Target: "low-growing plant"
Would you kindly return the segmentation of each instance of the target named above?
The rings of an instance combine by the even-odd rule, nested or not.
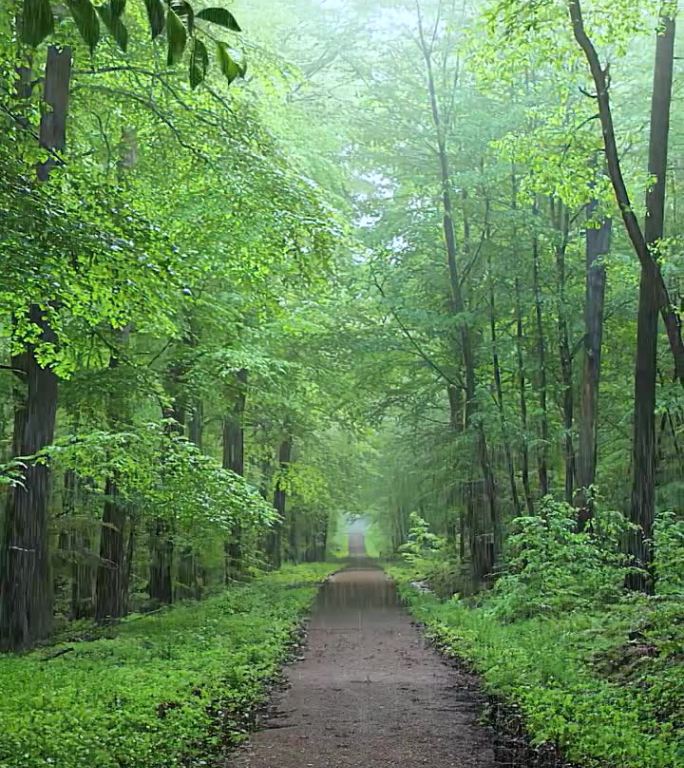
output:
[[[116,626],[97,631],[89,641],[68,641],[24,655],[7,655],[0,658],[0,690],[7,695],[0,696],[0,768],[82,768],[89,765],[99,768],[176,768],[186,765],[202,765],[221,761],[221,751],[245,738],[251,709],[263,700],[269,683],[282,663],[298,623],[316,595],[317,584],[336,567],[330,563],[288,567],[244,585],[235,585],[217,596],[143,617],[133,616]]]
[[[585,599],[580,609],[502,622],[489,605],[473,609],[457,598],[444,601],[414,588],[415,570],[411,567],[394,565],[389,570],[399,584],[401,594],[410,611],[425,627],[425,631],[445,652],[465,660],[480,673],[487,691],[519,714],[532,744],[552,744],[573,764],[594,768],[675,768],[684,752],[682,693],[681,641],[675,650],[677,631],[663,631],[682,606],[642,597],[600,607]],[[603,673],[592,663],[598,654],[613,653],[630,644],[635,631],[649,650],[628,677],[612,678]]]
[[[399,551],[402,557],[407,563],[414,564],[436,557],[445,546],[445,539],[431,532],[429,524],[416,512],[411,512],[409,518],[409,530],[407,542],[399,547]]]
[[[684,520],[677,516],[673,510],[661,510],[655,520],[655,539],[657,590],[658,594],[677,595],[684,595]]]
[[[629,525],[619,513],[597,509],[592,529],[578,533],[576,526],[576,511],[568,505],[548,497],[542,501],[539,515],[519,517],[513,521],[511,534],[507,541],[506,572],[496,583],[486,602],[488,609],[499,618],[510,621],[536,615],[555,614],[582,606],[612,602],[621,595],[627,561],[620,548],[620,539]]]

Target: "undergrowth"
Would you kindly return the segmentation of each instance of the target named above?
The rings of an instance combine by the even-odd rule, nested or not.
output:
[[[331,563],[288,567],[198,603],[188,603],[154,615],[130,618],[99,639],[52,646],[26,655],[0,657],[0,768],[84,768],[168,768],[172,766],[209,764],[209,757],[244,738],[248,713],[265,698],[268,685],[284,659],[298,622],[313,600],[318,582],[335,569]]]
[[[566,506],[547,500],[541,517],[519,519],[509,540],[508,571],[474,608],[457,594],[447,599],[415,587],[445,570],[437,541],[423,542],[425,530],[418,530],[403,564],[388,566],[410,610],[444,652],[466,660],[480,673],[487,691],[519,713],[534,744],[549,743],[559,748],[569,762],[588,768],[673,768],[684,764],[684,622],[682,587],[670,574],[666,592],[654,598],[624,593],[622,584],[627,563],[611,554],[621,526],[615,516],[605,515],[596,522],[604,527],[589,534],[576,534]],[[664,549],[671,561],[682,555],[672,535],[669,547]]]

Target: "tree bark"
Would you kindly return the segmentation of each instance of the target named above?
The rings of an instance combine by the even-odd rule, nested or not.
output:
[[[664,31],[657,37],[651,113],[649,156],[649,174],[656,180],[647,193],[646,206],[647,214],[644,231],[645,243],[650,256],[642,265],[638,311],[634,425],[634,473],[630,513],[631,522],[640,527],[629,535],[629,553],[641,571],[630,573],[627,582],[630,588],[641,591],[652,592],[654,588],[653,567],[653,523],[655,515],[656,441],[657,338],[660,288],[657,249],[664,232],[666,181],[674,54],[675,19],[663,16]]]
[[[559,357],[562,386],[562,408],[564,432],[565,499],[568,504],[573,504],[574,482],[576,473],[574,444],[573,440],[574,406],[573,364],[566,310],[566,268],[565,259],[569,236],[570,217],[567,207],[561,202],[556,203],[551,199],[551,214],[558,239],[555,249],[558,303],[557,321]]]
[[[516,311],[516,353],[521,421],[521,475],[527,509],[530,515],[534,515],[534,501],[531,489],[529,466],[527,399],[526,392],[527,388],[523,354],[524,331],[521,302],[520,280],[516,276],[515,283]]]
[[[233,406],[230,412],[226,414],[223,424],[223,467],[241,476],[245,474],[244,441],[244,416],[246,404],[248,373],[244,368],[237,373]],[[224,543],[225,561],[225,580],[227,584],[237,577],[242,571],[243,562],[242,539],[242,527],[239,518],[233,522],[228,540]]]
[[[576,41],[585,54],[596,89],[596,95],[603,135],[608,171],[626,230],[643,272],[654,285],[649,290],[655,294],[656,304],[665,325],[674,364],[675,376],[684,387],[684,342],[679,317],[671,300],[658,263],[656,250],[652,248],[654,244],[642,230],[633,208],[623,175],[616,138],[609,92],[608,70],[602,68],[596,48],[586,32],[580,0],[568,0],[568,9]],[[662,167],[666,170],[667,159],[672,78],[676,4],[667,2],[662,5],[661,19],[664,27],[664,34],[658,36],[656,59],[656,80],[654,84],[651,115],[652,119],[649,166],[665,163]],[[655,174],[657,182],[649,194],[649,199],[657,189],[664,196],[665,176]],[[660,135],[657,139],[664,143],[658,143],[653,134],[653,120],[659,123]],[[672,14],[672,19],[665,13],[669,9]],[[650,213],[647,216],[647,223],[651,217]]]
[[[286,487],[279,478],[276,482],[273,501],[273,505],[278,517],[269,536],[268,550],[273,567],[278,568],[282,563],[282,534],[286,519],[287,496]],[[281,473],[286,472],[291,462],[293,443],[291,436],[287,436],[280,444],[278,455],[279,468]]]
[[[598,228],[589,223],[586,233],[586,287],[584,321],[584,355],[580,402],[579,434],[577,460],[577,473],[578,495],[576,501],[578,509],[578,529],[583,530],[593,516],[593,509],[588,491],[595,481],[597,461],[597,449],[599,390],[601,374],[601,364],[606,273],[605,267],[601,260],[603,256],[609,253],[612,227],[611,218],[604,218]],[[590,221],[598,203],[594,200],[587,208],[587,214]]]
[[[161,604],[170,604],[173,600],[173,592],[172,569],[174,549],[173,536],[173,527],[167,519],[157,516],[151,523],[149,533],[149,550],[150,554],[149,583],[148,589],[150,598],[154,601]]]
[[[471,560],[474,582],[480,584],[493,570],[494,562],[498,555],[497,549],[499,524],[495,482],[488,456],[486,437],[482,423],[475,418],[478,409],[476,379],[476,365],[470,326],[464,317],[466,309],[458,267],[458,252],[454,220],[451,178],[444,125],[441,118],[433,70],[432,51],[423,33],[422,20],[419,11],[420,44],[426,67],[427,89],[437,143],[443,215],[442,220],[451,296],[451,308],[459,329],[460,350],[465,376],[465,428],[474,428],[475,444],[475,458],[482,474],[486,506],[485,519],[471,526]]]
[[[112,474],[105,482],[105,496],[100,537],[100,562],[98,566],[96,578],[96,618],[99,622],[124,617],[127,611],[128,583],[126,563],[126,548],[125,531],[128,518],[126,508],[119,495],[116,476]],[[126,421],[125,409],[119,398],[110,393],[108,397],[107,417],[110,428],[114,429],[121,423]],[[113,352],[110,357],[109,367],[110,375],[113,379],[120,363],[119,352]],[[121,347],[125,346],[128,336],[128,329],[118,331],[118,342]],[[112,385],[115,389],[119,382],[113,381]]]
[[[48,531],[49,503],[49,471],[45,465],[30,464],[26,469],[23,487],[12,488],[7,497],[2,558],[0,565],[0,648],[15,650],[26,648],[49,633],[52,619],[52,591],[50,573]],[[23,384],[14,388],[14,410],[13,456],[31,456],[53,441],[57,412],[58,380],[51,368],[42,368],[36,357],[35,345],[27,343],[23,353],[12,357],[12,368],[22,373]],[[47,181],[51,169],[56,164],[55,155],[65,148],[71,72],[71,49],[48,46],[43,97],[45,106],[40,123],[40,145],[51,153],[48,159],[36,167],[39,180]],[[55,344],[57,340],[41,306],[33,304],[29,309],[29,320],[39,328],[41,343]],[[21,73],[17,93],[20,98],[30,94],[31,88]]]
[[[515,470],[509,435],[508,423],[507,421],[498,348],[495,295],[491,259],[491,253],[488,257],[488,270],[490,322],[490,335],[492,346],[492,358],[497,406],[502,434],[502,438],[507,468],[514,514],[517,518],[521,512],[520,503],[515,475]]]
[[[48,524],[49,514],[49,471],[47,465],[29,462],[25,471],[23,485],[11,488],[8,494],[5,515],[2,564],[0,571],[0,648],[7,650],[25,649],[49,634],[52,622],[52,589],[50,571]],[[40,367],[33,344],[28,344],[24,352],[12,358],[12,368],[18,372],[14,390],[14,409],[13,456],[30,457],[52,443],[56,418],[58,387],[57,378],[52,369]],[[39,328],[41,342],[55,344],[56,337],[40,309],[34,305],[29,312],[29,319]]]
[[[537,348],[539,387],[541,444],[537,452],[540,495],[544,497],[549,493],[548,464],[549,431],[547,405],[548,394],[547,373],[546,347],[543,323],[543,314],[540,279],[539,239],[536,232],[533,239],[533,284],[537,340]],[[538,213],[536,202],[532,211],[536,219]]]

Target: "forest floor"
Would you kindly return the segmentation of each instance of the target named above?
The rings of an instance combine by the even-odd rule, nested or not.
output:
[[[400,605],[393,581],[381,570],[362,558],[363,542],[361,535],[350,539],[350,555],[359,557],[358,563],[331,577],[322,588],[308,629],[308,643],[302,657],[285,670],[286,684],[274,697],[259,731],[227,764],[231,768],[353,768],[415,767],[429,765],[435,768],[489,768],[495,766],[491,732],[478,721],[482,703],[475,678],[449,665],[429,646]]]

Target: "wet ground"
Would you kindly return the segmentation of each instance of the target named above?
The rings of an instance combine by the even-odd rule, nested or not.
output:
[[[232,768],[412,768],[428,765],[434,768],[495,768],[491,732],[477,721],[481,703],[472,678],[444,662],[426,643],[399,604],[393,582],[364,558],[363,536],[350,537],[350,552],[358,557],[358,564],[333,576],[322,588],[312,618],[304,657],[286,670],[287,688],[276,694],[269,714],[261,728],[228,765]]]

